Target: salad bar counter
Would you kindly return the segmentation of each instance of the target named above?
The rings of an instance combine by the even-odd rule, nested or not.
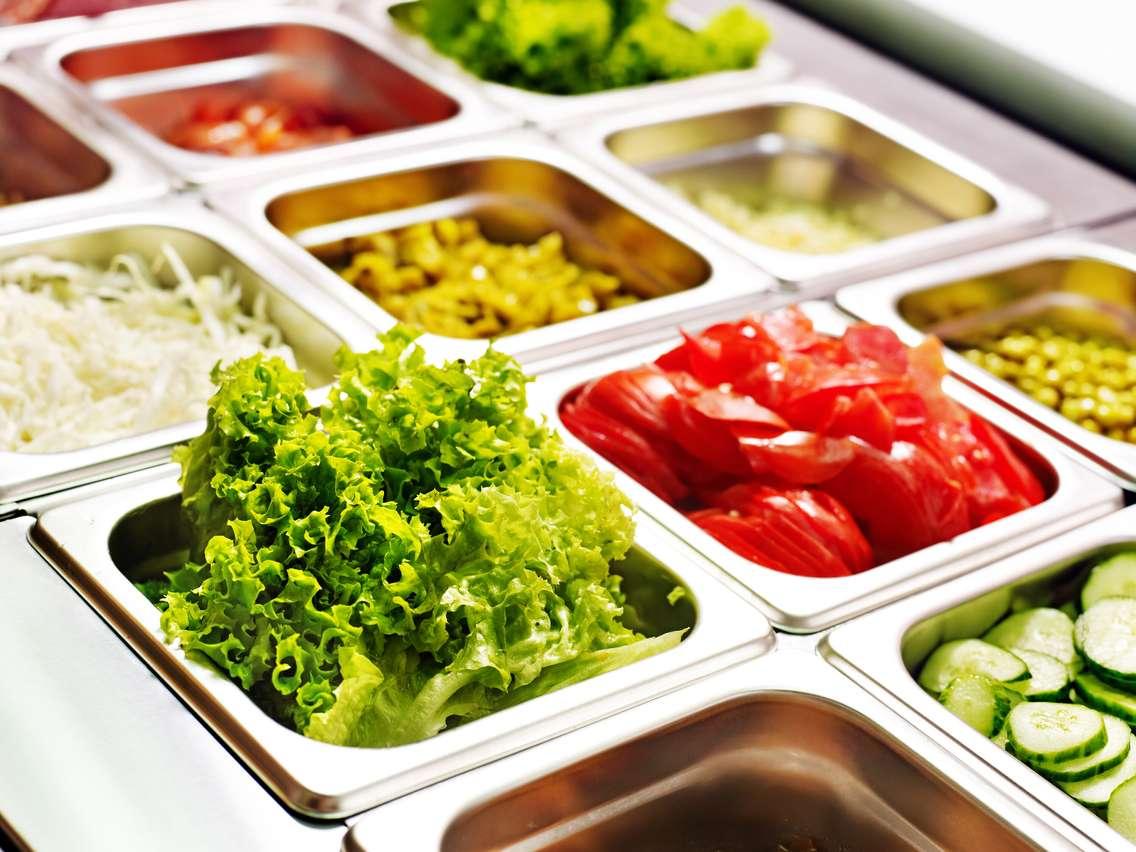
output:
[[[0,691],[0,849],[617,850],[1117,849],[1136,835],[1136,554],[1136,350],[1136,185],[777,5],[643,2],[304,0],[126,2],[0,1],[0,624],[8,689]]]

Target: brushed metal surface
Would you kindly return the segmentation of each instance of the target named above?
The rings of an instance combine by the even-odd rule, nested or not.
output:
[[[765,653],[773,645],[772,629],[756,609],[681,542],[644,517],[639,517],[633,553],[615,568],[625,574],[628,596],[644,596],[636,610],[652,620],[650,626],[657,633],[694,623],[693,629],[678,647],[408,745],[381,749],[338,747],[306,738],[273,721],[235,684],[212,669],[188,660],[180,648],[165,644],[158,611],[132,584],[128,574],[138,575],[143,562],[152,567],[184,548],[175,468],[166,475],[86,498],[76,491],[73,502],[43,511],[31,534],[31,541],[122,637],[272,791],[299,813],[326,819],[345,816],[577,728],[744,659]],[[691,604],[667,607],[666,596],[676,583],[686,586]]]
[[[797,83],[722,94],[609,116],[557,134],[564,143],[658,205],[677,210],[712,237],[767,272],[808,292],[823,290],[826,277],[855,275],[861,277],[999,242],[1045,227],[1048,207],[1036,197],[858,101],[824,87]],[[669,177],[737,193],[766,184],[807,202],[838,202],[856,209],[858,216],[875,224],[883,238],[877,242],[832,254],[803,254],[759,244],[731,229],[661,182]]]
[[[44,46],[15,52],[15,60],[67,90],[75,102],[183,182],[197,184],[313,169],[341,158],[367,154],[375,155],[507,128],[520,120],[486,102],[475,89],[458,80],[426,81],[437,75],[413,57],[403,55],[383,38],[347,16],[305,5],[267,4],[240,9],[185,5],[169,16],[93,28],[59,38]],[[348,116],[361,135],[342,142],[250,157],[233,157],[187,150],[168,143],[164,137],[202,101],[221,94],[323,101]]]
[[[71,107],[58,93],[10,63],[0,63],[0,150],[4,155],[0,167],[0,193],[18,191],[29,200],[0,207],[0,233],[78,217],[105,209],[116,209],[159,197],[168,191],[168,181],[142,158]]]
[[[105,213],[73,222],[0,236],[0,258],[7,259],[35,252],[73,261],[105,264],[117,253],[135,251],[152,256],[166,243],[176,248],[191,270],[214,272],[221,267],[231,267],[242,287],[242,297],[248,305],[262,292],[267,298],[268,316],[279,325],[314,387],[328,383],[333,375],[332,355],[342,342],[357,348],[369,348],[374,337],[370,330],[304,283],[272,258],[271,254],[217,216],[187,198],[175,198],[135,208],[129,212]],[[80,449],[51,453],[0,452],[0,501],[17,501],[125,471],[168,461],[170,447],[201,433],[201,422],[190,422],[132,435]]]
[[[383,806],[354,822],[343,847],[349,852],[503,849],[513,850],[741,849],[1083,849],[1083,840],[1036,808],[1023,807],[1006,785],[981,774],[825,664],[812,650],[779,650],[561,738]]]
[[[320,825],[296,820],[201,724],[30,546],[26,538],[34,519],[20,518],[0,523],[0,570],[4,592],[0,596],[0,640],[4,648],[4,675],[11,687],[0,701],[0,812],[31,849],[95,852],[166,849],[203,852],[232,849],[273,852],[333,852],[339,848],[346,827],[335,823]]]
[[[1120,546],[1136,544],[1136,507],[1130,507],[1051,539],[935,589],[857,619],[835,629],[822,643],[822,651],[833,663],[917,725],[927,721],[949,738],[947,746],[962,750],[969,764],[991,775],[1000,774],[1069,825],[1106,850],[1128,848],[1128,844],[1104,822],[1037,773],[961,721],[920,688],[912,673],[936,645],[935,636],[951,613],[963,613],[968,604],[990,593],[1019,594],[1034,605],[1060,602],[1077,589],[1086,569],[1082,560]],[[974,635],[964,630],[956,638]]]
[[[403,0],[347,0],[343,8],[389,38],[404,52],[427,64],[444,78],[455,79],[480,87],[490,99],[529,122],[545,128],[576,123],[603,113],[617,112],[647,104],[658,104],[673,100],[697,99],[725,89],[759,87],[792,76],[792,65],[777,51],[776,36],[772,47],[763,52],[755,67],[746,70],[717,72],[683,80],[657,82],[644,85],[579,95],[551,95],[482,80],[464,69],[459,63],[437,52],[424,38],[404,31],[396,25],[390,14],[392,7],[402,4]],[[675,19],[691,27],[701,27],[710,17],[694,5],[684,2],[671,3],[670,13]]]
[[[558,412],[563,397],[587,382],[614,370],[629,368],[653,360],[680,341],[674,333],[664,342],[539,376],[530,388],[530,403],[545,415],[571,445],[592,453],[598,463],[613,472],[621,489],[631,497],[636,506],[685,541],[751,591],[763,612],[777,628],[794,633],[815,633],[870,609],[965,573],[1120,507],[1121,490],[1068,459],[1048,436],[960,381],[948,378],[943,385],[949,395],[1005,432],[1027,456],[1042,478],[1055,483],[1052,493],[1043,503],[932,546],[849,577],[812,578],[789,575],[760,566],[734,553],[675,509],[583,444],[562,425]],[[827,303],[811,302],[802,305],[820,331],[839,335],[850,320]],[[741,312],[720,316],[722,322],[740,317]]]
[[[1014,301],[1020,302],[1034,294],[1061,292],[1061,274],[1071,260],[1090,259],[1136,273],[1136,230],[1117,230],[1117,238],[1086,232],[1057,234],[998,248],[840,289],[836,299],[842,309],[865,320],[890,326],[908,343],[923,336],[912,313],[920,299],[949,292],[950,288],[966,282],[986,288],[1005,287],[1015,291]],[[949,349],[943,353],[952,373],[1048,433],[1068,454],[1128,489],[1136,488],[1136,445],[1091,432]],[[1136,301],[1125,306],[1136,314]]]
[[[380,330],[394,325],[394,318],[297,243],[297,239],[311,245],[452,215],[473,215],[500,238],[530,241],[551,229],[561,230],[570,246],[585,250],[665,295],[625,307],[500,338],[495,347],[527,363],[554,357],[586,357],[665,324],[671,319],[724,300],[771,290],[775,282],[658,206],[647,204],[605,173],[554,145],[536,131],[522,131],[491,139],[482,138],[377,160],[369,158],[313,173],[294,175],[260,183],[207,188],[207,202],[271,246],[289,265],[363,321]],[[474,358],[486,348],[487,342],[425,334],[421,339],[426,349],[450,357]]]

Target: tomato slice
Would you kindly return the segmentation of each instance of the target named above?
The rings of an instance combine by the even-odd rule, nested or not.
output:
[[[824,482],[839,474],[855,457],[855,446],[848,438],[834,438],[803,431],[787,431],[771,438],[740,435],[738,442],[751,471],[756,475],[768,474],[793,485],[806,485]]]
[[[836,400],[825,419],[817,428],[818,433],[834,437],[856,436],[884,452],[889,452],[896,435],[896,425],[894,417],[872,388],[860,388],[853,397],[841,396]]]
[[[690,405],[700,414],[708,419],[764,427],[773,433],[789,429],[789,424],[775,412],[760,405],[750,397],[723,391],[717,388],[706,388],[689,398]]]
[[[610,373],[588,384],[581,392],[578,398],[578,403],[591,405],[632,427],[644,435],[666,437],[668,433],[668,426],[663,410],[663,403],[667,398],[676,394],[676,390],[665,372],[653,365],[645,365],[637,368]]]
[[[970,420],[971,430],[976,437],[993,454],[993,465],[1010,490],[1024,498],[1029,505],[1036,505],[1044,501],[1047,496],[1045,488],[1035,475],[1013,450],[1000,432],[980,417],[971,413]]]
[[[857,324],[848,328],[841,339],[841,353],[845,362],[860,364],[868,362],[894,376],[906,376],[909,366],[906,348],[892,330],[886,327],[866,324]]]
[[[747,463],[739,448],[739,443],[732,430],[729,422],[712,419],[699,412],[688,398],[676,395],[665,400],[663,408],[671,439],[687,453],[720,473],[735,475],[747,469]]]

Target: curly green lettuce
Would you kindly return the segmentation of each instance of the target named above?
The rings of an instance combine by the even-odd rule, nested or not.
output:
[[[335,744],[376,747],[403,744],[672,647],[682,639],[679,631],[648,639],[625,625],[625,599],[610,563],[626,555],[634,534],[627,500],[606,475],[526,414],[525,377],[514,360],[492,350],[475,361],[428,365],[411,332],[396,327],[373,353],[339,353],[340,379],[318,413],[308,408],[303,377],[279,360],[256,355],[217,372],[205,432],[177,450],[185,512],[194,532],[190,561],[167,576],[168,588],[148,582],[144,591],[163,608],[162,627],[192,658],[209,662],[239,684],[271,715],[309,737]]]
[[[667,0],[419,0],[394,7],[391,12],[404,27],[423,36],[441,53],[452,58],[483,79],[549,94],[580,94],[700,75],[706,73],[752,67],[771,38],[767,24],[739,6],[720,13],[702,31],[693,31],[667,16]]]

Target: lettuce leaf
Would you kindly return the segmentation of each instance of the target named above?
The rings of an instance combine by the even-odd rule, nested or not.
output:
[[[493,350],[474,361],[429,365],[409,330],[399,327],[383,336],[375,352],[338,354],[339,380],[318,413],[308,409],[303,376],[279,360],[255,356],[214,372],[218,384],[204,432],[178,451],[184,509],[194,532],[189,561],[148,590],[153,598],[162,590],[162,628],[190,655],[223,671],[279,721],[317,740],[344,745],[377,747],[404,744],[671,647],[681,639],[680,631],[649,639],[628,627],[619,578],[609,567],[628,552],[633,534],[628,502],[607,475],[526,414],[525,377],[515,361]]]

